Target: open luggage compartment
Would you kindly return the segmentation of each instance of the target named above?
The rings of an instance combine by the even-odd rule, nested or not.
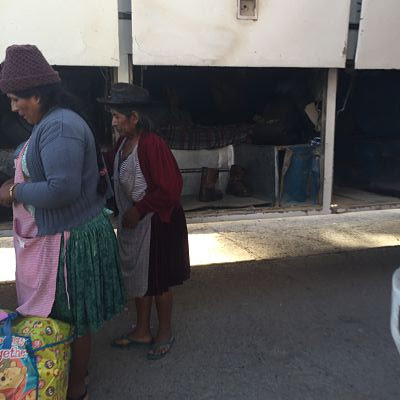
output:
[[[399,161],[400,139],[400,121],[399,117],[400,103],[398,94],[400,87],[400,71],[378,71],[354,71],[350,73],[342,71],[339,76],[338,105],[335,140],[335,167],[333,201],[338,212],[353,209],[398,207],[400,203],[400,168]]]
[[[134,76],[162,105],[154,114],[160,133],[172,149],[184,178],[184,185],[182,201],[188,216],[200,210],[219,210],[224,213],[241,212],[253,212],[261,207],[263,211],[291,208],[318,208],[321,204],[321,136],[324,132],[323,120],[324,95],[327,71],[321,69],[193,67],[139,67],[134,67]],[[205,168],[217,171],[218,178],[213,177],[216,191],[222,192],[223,196],[210,194],[209,201],[198,200]],[[232,165],[240,166],[245,172],[242,182],[246,189],[247,197],[240,191],[226,193],[230,178]]]

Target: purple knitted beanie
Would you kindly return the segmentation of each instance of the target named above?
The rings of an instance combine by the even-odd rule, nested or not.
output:
[[[53,69],[46,60],[43,55],[37,47],[33,45],[12,45],[7,48],[6,53],[6,57],[0,68],[0,90],[5,93],[14,93],[39,86],[61,82],[58,72]]]

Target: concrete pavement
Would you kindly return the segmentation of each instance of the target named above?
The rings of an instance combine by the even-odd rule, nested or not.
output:
[[[380,248],[273,260],[214,265],[194,268],[191,280],[175,290],[174,331],[176,342],[170,354],[163,360],[152,362],[146,360],[146,348],[119,350],[109,347],[111,339],[129,330],[134,318],[134,312],[126,312],[107,323],[95,337],[94,350],[90,370],[91,381],[89,391],[92,400],[361,400],[397,400],[399,396],[400,358],[391,339],[389,329],[390,289],[391,275],[400,256],[400,250],[396,247]],[[15,304],[15,289],[13,284],[1,284],[0,297],[4,306],[11,307]],[[153,316],[153,327],[157,326]]]
[[[321,216],[278,218],[202,224],[190,224],[189,228],[191,244],[191,254],[195,265],[221,262],[261,260],[312,255],[397,245],[400,243],[400,209],[359,212]]]
[[[388,210],[325,216],[189,225],[191,254],[195,264],[191,280],[175,290],[174,331],[177,341],[170,354],[161,361],[147,362],[145,349],[136,348],[117,350],[109,346],[110,340],[117,335],[127,332],[134,320],[132,308],[106,324],[96,337],[90,371],[91,381],[89,390],[92,400],[130,399],[211,400],[322,400],[394,400],[399,398],[400,357],[391,339],[389,330],[391,275],[399,263],[400,210]],[[13,283],[5,283],[0,286],[0,298],[3,306],[15,306],[15,289]],[[153,328],[158,327],[154,317]],[[6,245],[7,237],[2,239]]]
[[[392,246],[397,246],[400,242],[400,209],[388,210],[368,211],[321,216],[293,217],[222,222],[188,224],[189,234],[191,262],[193,266],[213,264],[295,257]],[[0,282],[12,280],[14,276],[15,266],[15,260],[10,230],[2,230],[0,234]]]

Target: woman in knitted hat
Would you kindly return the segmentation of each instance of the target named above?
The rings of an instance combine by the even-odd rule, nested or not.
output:
[[[90,354],[91,335],[107,320],[122,310],[125,301],[122,287],[117,246],[112,226],[104,210],[105,196],[107,189],[104,166],[92,130],[80,113],[74,98],[62,89],[58,73],[49,65],[37,47],[29,45],[14,45],[7,49],[0,77],[0,90],[7,94],[11,102],[11,108],[33,126],[32,134],[17,156],[14,182],[5,183],[0,189],[0,204],[13,206],[14,219],[13,224],[16,255],[16,282],[18,301],[18,311],[22,314],[56,318],[73,324],[77,338],[73,343],[68,395],[68,399],[88,399],[84,382]]]
[[[122,271],[127,293],[130,297],[135,298],[136,314],[135,328],[130,332],[114,340],[111,345],[121,348],[127,348],[133,346],[151,346],[146,357],[151,360],[156,360],[165,356],[171,348],[175,340],[172,333],[171,322],[173,302],[172,287],[183,283],[190,275],[188,236],[185,217],[180,201],[182,186],[182,178],[174,156],[162,138],[155,134],[149,114],[152,103],[148,91],[138,86],[122,83],[113,85],[109,98],[99,100],[110,109],[112,116],[112,124],[122,139],[114,161],[114,184],[116,204],[119,210],[118,235]],[[159,322],[157,332],[153,338],[150,328],[150,319],[153,300],[155,303]]]

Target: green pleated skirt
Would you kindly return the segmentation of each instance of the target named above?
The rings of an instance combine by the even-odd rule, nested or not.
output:
[[[119,257],[117,243],[113,228],[105,210],[96,217],[82,226],[72,229],[65,253],[63,239],[61,244],[55,300],[51,314],[51,317],[73,324],[76,336],[83,336],[87,333],[92,333],[98,330],[105,321],[122,311],[125,304],[125,297],[120,269]],[[64,264],[66,256],[66,264],[67,278],[65,281]]]

